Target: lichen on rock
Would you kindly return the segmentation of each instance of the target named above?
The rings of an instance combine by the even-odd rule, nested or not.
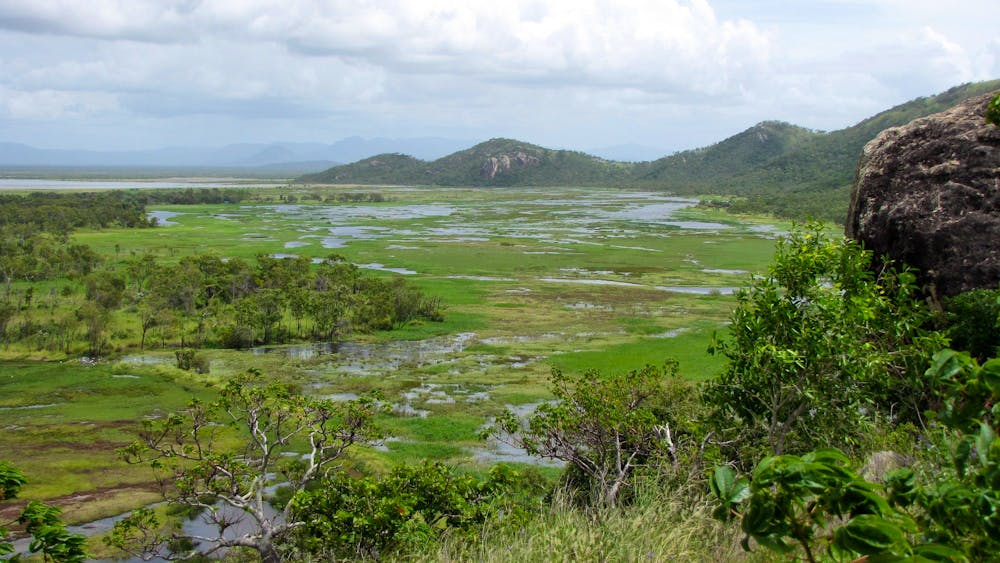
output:
[[[918,278],[928,293],[935,297],[950,296],[976,288],[996,288],[1000,280],[1000,128],[987,123],[984,116],[993,93],[971,99],[947,111],[915,120],[905,125],[885,130],[864,147],[857,170],[846,226],[847,236],[857,239],[882,259],[906,264],[919,270]]]

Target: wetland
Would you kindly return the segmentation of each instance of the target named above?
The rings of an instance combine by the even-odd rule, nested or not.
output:
[[[539,464],[541,472],[554,476],[560,469],[500,443],[480,439],[481,429],[506,409],[527,413],[551,397],[546,381],[551,370],[620,372],[677,358],[682,376],[699,381],[713,376],[723,361],[706,353],[715,332],[724,332],[734,301],[732,293],[765,268],[773,253],[775,236],[789,227],[764,216],[738,216],[699,206],[697,199],[671,197],[665,193],[586,188],[483,189],[380,187],[378,201],[336,201],[349,188],[300,186],[254,189],[256,196],[236,203],[147,206],[158,226],[140,229],[78,230],[71,235],[73,244],[86,245],[107,260],[105,268],[124,268],[128,259],[149,254],[169,264],[198,255],[253,261],[262,255],[278,259],[300,257],[319,264],[333,253],[377,277],[400,278],[442,304],[443,321],[414,320],[392,330],[341,334],[334,340],[251,347],[245,350],[210,348],[199,350],[211,368],[201,373],[178,369],[172,340],[140,350],[137,326],[126,324],[115,329],[109,350],[96,362],[6,342],[0,374],[0,447],[30,478],[21,497],[46,500],[63,507],[66,520],[81,524],[157,500],[148,472],[118,461],[113,450],[130,442],[140,419],[161,416],[193,397],[210,397],[217,382],[252,368],[299,387],[305,393],[344,401],[372,392],[392,407],[379,421],[392,437],[377,447],[358,450],[354,464],[375,469],[428,459],[480,472],[496,461]],[[73,282],[56,280],[42,285],[51,292]],[[278,324],[291,328],[296,321],[286,310]],[[24,291],[32,284],[17,282],[13,291]],[[100,502],[78,501],[88,495]]]

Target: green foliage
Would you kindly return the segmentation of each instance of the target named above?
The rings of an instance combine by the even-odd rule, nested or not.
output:
[[[851,559],[853,554],[903,557],[914,554],[906,536],[916,530],[912,519],[893,509],[875,486],[863,480],[849,469],[847,457],[836,449],[819,449],[802,456],[786,455],[765,458],[754,470],[746,497],[748,505],[740,516],[742,529],[746,535],[743,548],[750,549],[747,539],[752,538],[761,546],[783,553],[792,553],[799,545],[808,560],[814,561],[821,550],[836,558]],[[830,527],[841,524],[830,534]]]
[[[91,356],[102,356],[111,346],[108,331],[119,311],[139,326],[141,349],[152,340],[164,345],[169,334],[179,336],[181,346],[218,345],[235,348],[285,342],[296,336],[329,341],[349,331],[395,330],[417,320],[443,321],[441,300],[424,294],[400,277],[387,280],[365,273],[335,254],[314,268],[307,257],[277,259],[261,253],[255,263],[201,254],[182,258],[175,264],[164,264],[148,254],[128,259],[120,270],[94,270],[101,259],[88,246],[74,245],[53,256],[66,262],[51,274],[79,276],[85,290],[86,303],[74,305],[77,324],[62,330],[82,328]],[[0,273],[7,285],[8,295],[0,301],[0,335],[12,342],[47,330],[23,330],[24,334],[13,334],[6,329],[19,310],[10,305],[12,282],[35,275],[50,247],[45,240],[10,238],[0,231],[0,248],[9,248],[8,254],[0,253]],[[289,314],[295,319],[295,336],[288,323]],[[67,301],[76,299],[70,290]]]
[[[25,531],[33,537],[29,547],[30,552],[42,553],[46,558],[56,562],[79,563],[86,561],[89,557],[85,550],[86,546],[86,539],[83,535],[69,533],[65,526],[59,518],[60,510],[32,500],[26,507],[17,521],[25,526]]]
[[[734,507],[750,496],[749,480],[744,477],[737,478],[735,472],[728,466],[718,466],[714,471],[709,483],[712,492],[721,503],[713,513],[714,517],[721,520],[728,519],[734,512]]]
[[[26,481],[25,475],[17,469],[6,462],[0,460],[0,501],[7,500],[15,498]]]
[[[386,409],[369,398],[338,403],[310,399],[296,394],[288,385],[275,382],[265,383],[258,372],[252,371],[228,381],[219,400],[208,404],[195,400],[185,410],[173,413],[160,420],[144,420],[138,441],[118,451],[128,463],[146,463],[161,476],[165,496],[173,503],[204,510],[206,521],[218,530],[217,536],[199,539],[206,554],[236,547],[254,548],[267,563],[280,560],[279,550],[293,530],[304,523],[292,518],[291,504],[267,510],[265,489],[281,482],[295,494],[326,474],[353,444],[371,442],[382,437],[371,421]],[[156,520],[147,512],[138,512],[117,524],[105,543],[120,550],[143,556],[162,555],[168,550]],[[226,533],[237,516],[246,520],[249,530],[242,534]],[[233,448],[234,438],[241,446]]]
[[[101,263],[102,259],[88,247],[81,245],[66,245],[64,240],[36,230],[32,226],[18,225],[0,226],[0,274],[5,286],[4,298],[9,300],[14,281],[38,281],[52,279],[62,276],[75,278],[88,275]]]
[[[750,467],[763,455],[807,451],[820,445],[855,446],[871,426],[885,420],[903,422],[918,419],[930,396],[918,368],[941,337],[923,330],[929,315],[922,303],[913,297],[913,276],[908,272],[882,271],[877,277],[870,271],[871,255],[851,240],[825,238],[816,224],[796,231],[780,240],[768,276],[756,279],[739,293],[728,336],[714,344],[712,352],[725,356],[728,363],[721,376],[704,388],[704,401],[715,410],[709,420],[718,434],[734,444],[734,460]]]
[[[207,357],[190,348],[186,348],[175,351],[175,356],[178,368],[187,371],[195,371],[195,373],[204,374],[210,372],[210,362]]]
[[[995,125],[1000,126],[1000,94],[998,94],[993,97],[988,106],[985,116],[986,122]]]
[[[217,203],[240,203],[251,195],[247,189],[231,188],[185,188],[187,189],[144,190],[131,192],[138,198],[146,204],[163,204],[186,205]]]
[[[764,458],[752,472],[747,496],[730,468],[718,468],[712,489],[721,503],[715,514],[720,520],[737,516],[746,535],[743,547],[750,549],[749,538],[771,550],[788,553],[800,548],[808,560],[815,561],[822,552],[837,560],[851,560],[860,555],[871,561],[926,560],[969,561],[992,560],[1000,550],[1000,449],[994,426],[1000,407],[1000,359],[992,359],[981,366],[967,354],[945,350],[935,355],[926,375],[943,399],[943,406],[936,414],[937,421],[951,432],[952,471],[944,468],[927,483],[919,483],[912,468],[901,468],[888,474],[884,485],[867,482],[849,468],[847,456],[836,450],[822,449],[800,456],[784,455]]]
[[[69,533],[59,517],[60,509],[35,501],[30,501],[17,519],[18,523],[24,526],[25,532],[33,537],[28,549],[32,553],[42,553],[45,560],[59,563],[81,563],[91,557],[86,553],[85,536]],[[0,501],[7,500],[15,498],[26,481],[25,476],[17,469],[6,462],[0,460]],[[18,554],[10,558],[3,557],[13,552],[13,545],[6,541],[8,529],[0,523],[0,558],[5,561],[20,561]]]
[[[946,334],[951,340],[951,348],[967,351],[981,362],[1000,353],[1000,290],[977,289],[960,294],[946,300],[944,306],[947,327]]]
[[[15,225],[29,226],[35,230],[64,236],[75,229],[90,228],[129,227],[133,228],[148,227],[153,224],[147,219],[144,203],[136,191],[109,190],[102,192],[85,193],[64,191],[34,191],[26,194],[0,195],[0,228]]]
[[[299,493],[293,500],[293,514],[306,524],[296,532],[301,550],[320,558],[377,559],[393,552],[406,552],[417,549],[442,535],[469,534],[489,520],[513,516],[507,499],[518,476],[514,471],[503,466],[494,466],[485,480],[459,474],[443,464],[426,461],[419,465],[399,466],[383,478],[355,478],[339,475],[323,481],[317,488]]]
[[[583,483],[578,485],[594,504],[615,505],[637,469],[655,464],[665,458],[676,467],[688,449],[696,397],[690,384],[679,377],[676,362],[670,361],[662,368],[651,366],[622,373],[605,375],[592,370],[578,376],[570,376],[554,368],[550,380],[554,401],[541,404],[525,424],[511,410],[499,418],[488,433],[533,455],[561,460],[584,476]]]

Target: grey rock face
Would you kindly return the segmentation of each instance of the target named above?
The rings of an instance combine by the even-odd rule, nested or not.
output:
[[[531,156],[519,151],[512,155],[507,155],[493,156],[486,159],[480,169],[480,176],[491,179],[501,174],[508,172],[515,167],[525,167],[537,165],[540,161],[537,157]]]
[[[918,269],[920,281],[931,295],[944,297],[979,288],[996,288],[1000,280],[1000,128],[985,123],[984,112],[993,94],[971,99],[947,111],[915,120],[906,125],[885,130],[865,146],[858,167],[847,221],[846,235],[862,242],[877,255]]]

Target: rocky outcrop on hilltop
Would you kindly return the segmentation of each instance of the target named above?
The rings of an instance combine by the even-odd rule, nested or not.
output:
[[[483,163],[480,170],[480,176],[484,178],[492,179],[501,174],[508,173],[512,168],[516,167],[521,168],[531,166],[535,166],[540,163],[540,159],[520,151],[510,155],[506,154],[488,157]]]
[[[984,112],[994,93],[970,99],[949,110],[915,120],[903,126],[887,129],[865,145],[857,170],[845,233],[861,242],[876,254],[918,269],[921,282],[932,296],[942,297],[977,288],[996,288],[1000,280],[1000,127],[985,123]]]

